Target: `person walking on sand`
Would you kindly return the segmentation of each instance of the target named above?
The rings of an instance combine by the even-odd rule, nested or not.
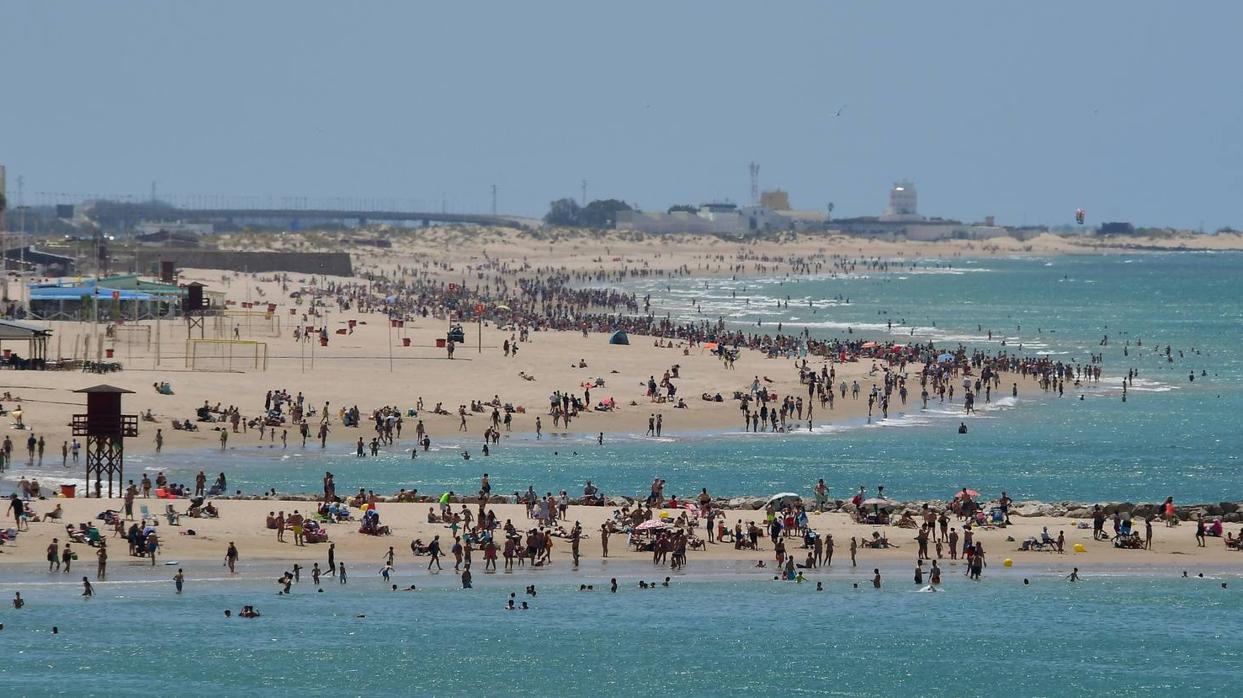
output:
[[[239,558],[239,554],[236,546],[234,542],[230,542],[227,549],[225,559],[226,566],[228,567],[230,574],[236,574],[235,566]]]
[[[20,530],[25,512],[25,504],[15,491],[10,496],[9,508],[14,518],[16,525]]]
[[[850,552],[852,567],[856,567],[856,555],[858,546],[857,539],[852,536],[850,546]]]
[[[97,552],[97,580],[102,581],[106,580],[106,571],[108,554],[105,540],[101,538]]]

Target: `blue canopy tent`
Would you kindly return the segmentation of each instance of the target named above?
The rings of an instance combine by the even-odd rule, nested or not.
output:
[[[29,305],[31,317],[46,320],[89,320],[93,312],[98,312],[100,319],[116,317],[132,320],[154,317],[154,303],[159,299],[151,293],[124,289],[114,289],[100,286],[93,280],[85,280],[80,283],[64,282],[45,284],[33,284],[29,286]]]
[[[628,334],[624,331],[618,330],[610,337],[609,343],[613,345],[629,345]]]

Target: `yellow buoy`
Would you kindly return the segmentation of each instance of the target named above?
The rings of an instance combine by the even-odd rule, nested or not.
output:
[[[1012,567],[1013,563],[1013,559],[1008,558],[1004,560],[1003,565],[1004,567],[1008,568]]]
[[[1082,553],[1086,552],[1084,545],[1080,543],[1076,543],[1073,547],[1074,552],[1078,553]]]

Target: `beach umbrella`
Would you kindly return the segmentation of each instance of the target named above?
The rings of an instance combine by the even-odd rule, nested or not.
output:
[[[795,493],[789,492],[775,494],[769,498],[765,504],[772,504],[776,503],[780,506],[784,505],[788,502],[801,502],[801,496]]]
[[[637,526],[635,530],[655,530],[666,529],[670,527],[668,523],[657,519],[653,519],[642,523]]]
[[[503,304],[498,304],[492,307],[497,310],[509,311],[512,309],[508,306]]]
[[[877,509],[891,509],[897,507],[897,502],[886,498],[870,498],[865,500],[860,504],[863,506],[871,506]]]
[[[967,488],[959,491],[955,494],[955,498],[972,497],[977,497],[981,494],[977,491],[972,489]]]
[[[948,353],[943,353],[937,357],[938,362],[942,362],[951,361],[955,360],[955,355]]]
[[[866,349],[874,348],[878,346],[876,342],[872,341],[868,341],[861,345],[861,348]]]

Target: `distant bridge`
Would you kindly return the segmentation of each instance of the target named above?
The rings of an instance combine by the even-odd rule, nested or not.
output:
[[[474,225],[523,228],[538,225],[537,221],[516,216],[418,211],[329,209],[323,208],[181,208],[149,203],[116,203],[98,201],[89,205],[84,213],[103,228],[123,227],[141,221],[173,221],[209,223],[213,222],[260,221],[280,222],[296,228],[310,222],[353,220],[363,224],[376,221],[397,222],[467,224]]]

